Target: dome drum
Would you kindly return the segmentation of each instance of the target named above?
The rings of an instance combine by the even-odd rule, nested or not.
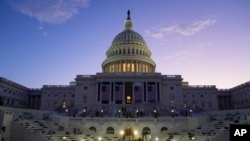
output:
[[[117,61],[108,63],[104,65],[103,66],[103,72],[108,73],[151,73],[155,72],[155,66],[149,63],[144,61],[128,60],[120,60],[122,61]]]
[[[151,57],[151,53],[149,49],[136,46],[129,47],[125,46],[121,46],[123,47],[111,48],[109,49],[106,54],[107,57],[119,56],[126,55],[132,56],[134,55],[146,57]]]

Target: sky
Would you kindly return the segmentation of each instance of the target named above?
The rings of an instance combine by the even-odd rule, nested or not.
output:
[[[29,88],[40,88],[44,85],[68,85],[70,81],[74,81],[77,75],[94,75],[98,72],[102,72],[101,63],[106,59],[106,52],[111,45],[112,41],[117,34],[123,31],[128,8],[130,9],[133,22],[133,29],[137,32],[142,35],[152,53],[151,57],[156,63],[156,72],[160,72],[164,75],[182,75],[183,81],[187,81],[191,85],[215,85],[220,89],[225,89],[234,87],[250,80],[250,4],[250,0],[142,0],[140,1],[130,0],[32,0],[0,0],[0,77],[4,77]]]

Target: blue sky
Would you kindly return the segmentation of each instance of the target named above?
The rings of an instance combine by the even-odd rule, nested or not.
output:
[[[31,88],[40,88],[44,85],[65,85],[74,80],[77,74],[94,74],[101,71],[101,63],[106,58],[105,54],[111,43],[114,37],[124,29],[124,22],[127,10],[131,9],[131,15],[134,30],[141,34],[152,52],[152,59],[157,63],[156,71],[168,75],[182,75],[184,81],[188,81],[192,85],[215,85],[219,88],[230,88],[238,85],[250,80],[250,14],[250,1],[246,0],[159,0],[146,0],[142,1],[128,0],[47,0],[1,0],[0,5],[0,75],[1,76]]]

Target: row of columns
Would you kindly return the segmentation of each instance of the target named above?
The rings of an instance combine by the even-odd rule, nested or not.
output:
[[[231,108],[230,105],[230,99],[229,101],[230,97],[228,95],[224,96],[224,95],[218,97],[221,97],[221,100],[218,101],[220,102],[222,107],[218,107],[221,108],[223,110],[230,109]]]
[[[132,99],[131,103],[136,103],[135,100],[135,93],[134,86],[135,88],[135,83],[141,83],[142,85],[142,95],[141,99],[142,103],[147,103],[149,102],[148,93],[148,82],[132,82]],[[115,104],[116,102],[116,90],[115,92],[116,83],[118,82],[109,82],[108,81],[110,90],[109,95],[109,103],[111,103]],[[159,102],[160,100],[160,94],[158,88],[158,86],[160,90],[160,87],[159,82],[154,82],[156,88],[155,93],[155,102]],[[98,82],[98,85],[101,87],[97,87],[98,97],[98,102],[101,103],[102,103],[102,86],[103,82]],[[122,83],[122,104],[124,104],[126,103],[126,99],[125,94],[126,96],[125,86],[125,82],[119,82],[117,83]],[[113,92],[113,101],[112,98],[112,90]],[[146,85],[144,88],[144,83],[146,83]],[[147,99],[144,99],[144,95],[145,97]],[[112,88],[112,83],[113,83],[113,87]],[[145,88],[147,89],[144,89]]]
[[[103,68],[104,70],[102,71],[110,73],[123,72],[146,72],[146,73],[150,72],[154,72],[154,66],[148,63],[147,63],[140,61],[135,61],[130,60],[126,61],[119,61],[112,63],[106,64]]]
[[[29,97],[29,108],[33,108],[36,109],[40,108],[40,106],[41,96],[36,95],[32,95],[30,96]]]

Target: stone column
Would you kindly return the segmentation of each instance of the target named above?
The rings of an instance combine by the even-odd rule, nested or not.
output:
[[[156,101],[154,102],[158,103],[158,88],[157,90],[158,86],[158,82],[155,82],[156,93],[155,97],[156,95]]]
[[[112,82],[109,82],[109,91],[110,89],[109,98],[109,103],[111,103],[112,91],[113,90],[112,87]]]
[[[123,89],[122,98],[122,104],[125,104],[125,99],[126,101],[125,94],[125,84],[126,83],[122,82]]]
[[[135,100],[134,95],[134,82],[132,82],[132,99],[131,103],[135,103],[134,98]]]

